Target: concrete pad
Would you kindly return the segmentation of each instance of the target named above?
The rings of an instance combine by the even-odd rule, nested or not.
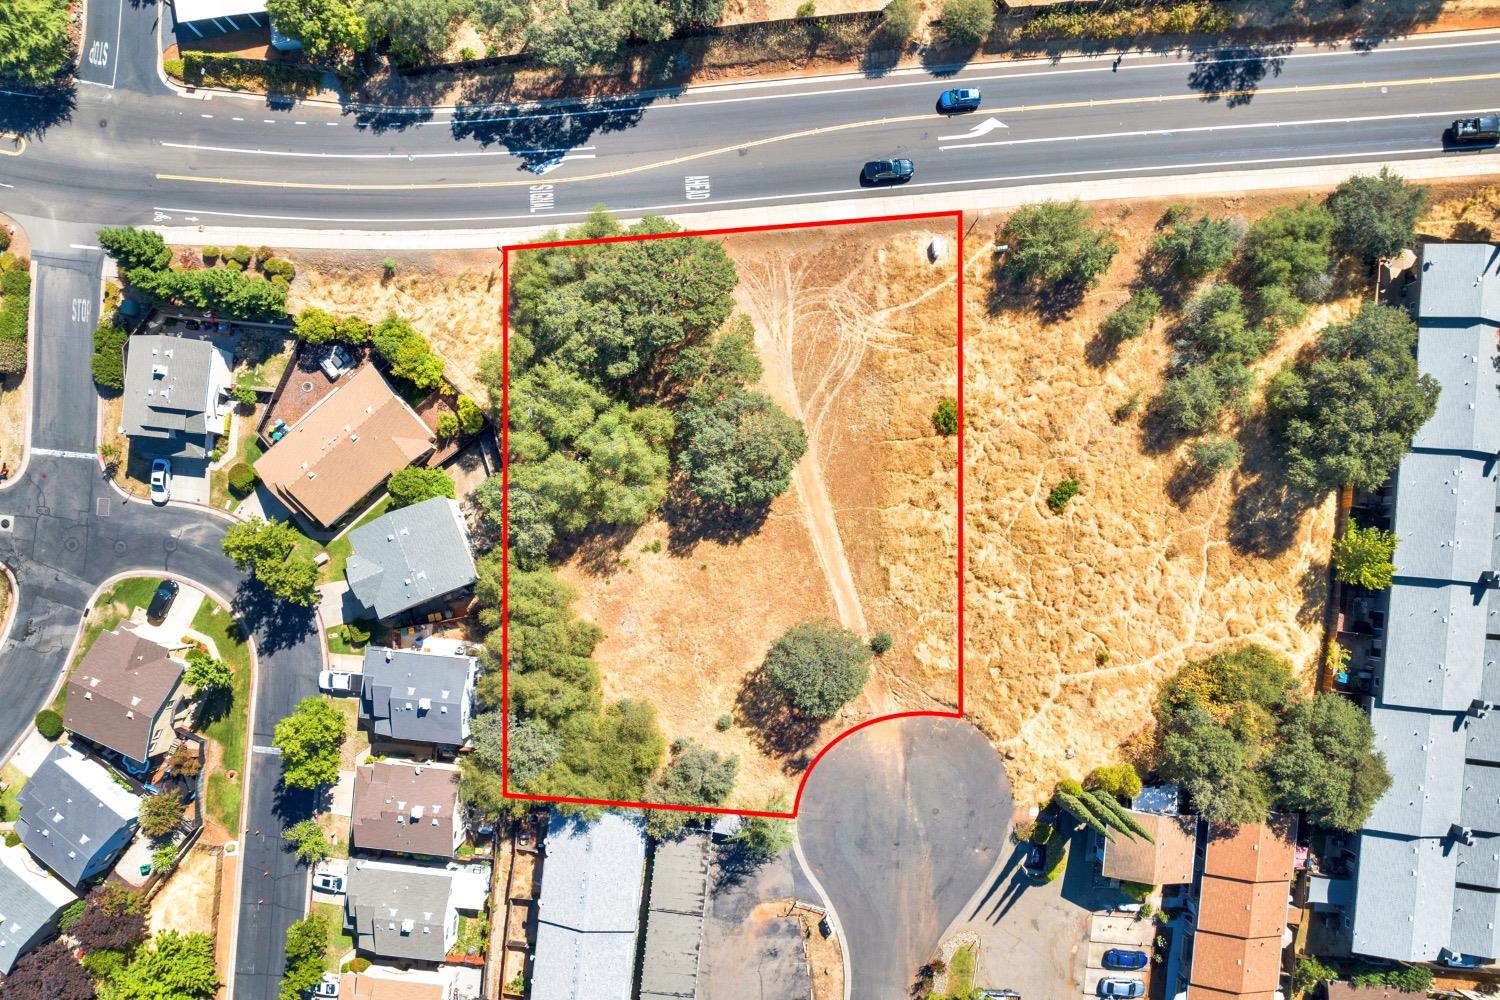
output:
[[[338,815],[351,816],[355,782],[355,770],[340,770],[338,781],[332,790],[330,811]]]
[[[14,767],[29,778],[35,773],[55,745],[33,729],[28,734],[9,762]]]
[[[350,619],[346,612],[346,600],[349,594],[347,581],[337,580],[318,586],[318,612],[326,629],[342,624]]]
[[[191,624],[205,597],[203,592],[187,584],[180,584],[179,592],[162,623],[154,626],[145,622],[145,611],[141,610],[132,618],[133,626],[138,634],[169,649],[175,649],[184,646],[183,639],[191,629]]]
[[[211,495],[209,473],[209,462],[205,459],[185,459],[180,457],[173,459],[172,467],[171,500],[186,501],[205,505],[209,504]]]
[[[132,887],[140,887],[149,876],[141,874],[140,868],[151,863],[153,851],[153,846],[149,838],[142,835],[137,835],[114,866],[114,873]]]
[[[1138,919],[1133,915],[1108,915],[1094,914],[1091,919],[1090,942],[1106,942],[1111,946],[1129,946],[1144,950],[1146,944],[1152,940],[1154,924],[1151,920]]]

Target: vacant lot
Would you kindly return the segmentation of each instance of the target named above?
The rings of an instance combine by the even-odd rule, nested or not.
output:
[[[150,901],[149,928],[152,934],[164,930],[175,930],[183,933],[198,932],[213,933],[217,912],[220,854],[218,850],[199,846],[192,848],[168,878],[164,888]]]

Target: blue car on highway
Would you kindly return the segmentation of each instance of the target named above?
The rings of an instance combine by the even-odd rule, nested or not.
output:
[[[955,88],[944,91],[940,96],[938,102],[939,113],[948,114],[976,111],[981,106],[981,91],[976,88]]]
[[[1104,954],[1102,962],[1104,967],[1117,970],[1134,970],[1144,968],[1148,963],[1148,958],[1144,951],[1120,949],[1109,949]]]

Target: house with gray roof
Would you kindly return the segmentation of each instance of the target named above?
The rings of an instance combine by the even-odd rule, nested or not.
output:
[[[37,864],[23,848],[0,845],[0,976],[9,975],[19,958],[55,935],[60,912],[77,899],[67,886]]]
[[[646,842],[644,818],[607,811],[591,822],[553,810],[544,844],[542,891],[538,906],[538,927],[530,984],[531,1000],[629,1000],[632,988],[643,885]]]
[[[1435,413],[1416,434],[1396,473],[1394,582],[1389,594],[1384,661],[1370,706],[1371,722],[1393,783],[1374,808],[1359,838],[1352,949],[1357,954],[1404,961],[1425,961],[1465,954],[1486,962],[1500,959],[1496,904],[1500,881],[1500,644],[1500,517],[1500,266],[1500,247],[1478,244],[1430,244],[1421,248],[1418,367],[1442,386]]]
[[[705,910],[709,896],[709,864],[710,834],[703,832],[692,832],[657,845],[653,860],[639,998],[692,998],[698,995],[697,981]]]
[[[385,619],[473,584],[477,577],[467,528],[456,500],[444,497],[434,497],[406,507],[393,510],[348,532],[352,551],[344,572],[352,594],[374,618]]]
[[[132,449],[147,455],[204,459],[213,448],[216,436],[222,432],[225,416],[230,412],[231,360],[229,352],[204,339],[158,334],[141,334],[128,338],[121,430],[129,439]]]
[[[65,882],[74,887],[108,868],[133,837],[138,822],[140,798],[117,783],[103,766],[69,746],[56,745],[17,796],[21,812],[14,828],[28,850]]]
[[[468,743],[474,686],[478,670],[477,658],[471,656],[371,646],[365,650],[359,710],[360,725],[367,725],[373,737],[391,741],[429,745],[441,751],[454,751]]]
[[[350,864],[345,900],[345,921],[358,950],[386,959],[440,963],[458,940],[458,912],[453,902],[453,876],[445,869],[371,861],[358,861]]]
[[[135,764],[143,765],[153,756],[167,752],[176,740],[176,726],[186,722],[188,699],[181,683],[187,664],[171,656],[169,650],[123,625],[117,629],[102,631],[68,680],[64,709],[64,726],[73,733],[119,753]]]

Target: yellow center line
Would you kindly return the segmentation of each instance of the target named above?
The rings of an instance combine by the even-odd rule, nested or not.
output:
[[[603,180],[649,171],[762,146],[870,127],[934,120],[931,112],[921,114],[881,118],[819,127],[743,142],[615,170],[550,179],[492,180],[416,183],[381,183],[363,184],[243,179],[180,174],[156,173],[156,180],[266,188],[346,191],[406,191],[529,187],[539,183],[558,184]],[[1318,93],[1473,82],[1500,79],[1500,72],[1435,77],[1272,88],[1248,88],[1210,92],[1061,102],[985,109],[991,115],[1186,101],[1201,102],[1210,98]]]
[[[21,156],[27,148],[27,140],[22,136],[15,133],[0,131],[0,140],[9,140],[13,148],[7,149],[0,145],[0,155],[11,156]]]

